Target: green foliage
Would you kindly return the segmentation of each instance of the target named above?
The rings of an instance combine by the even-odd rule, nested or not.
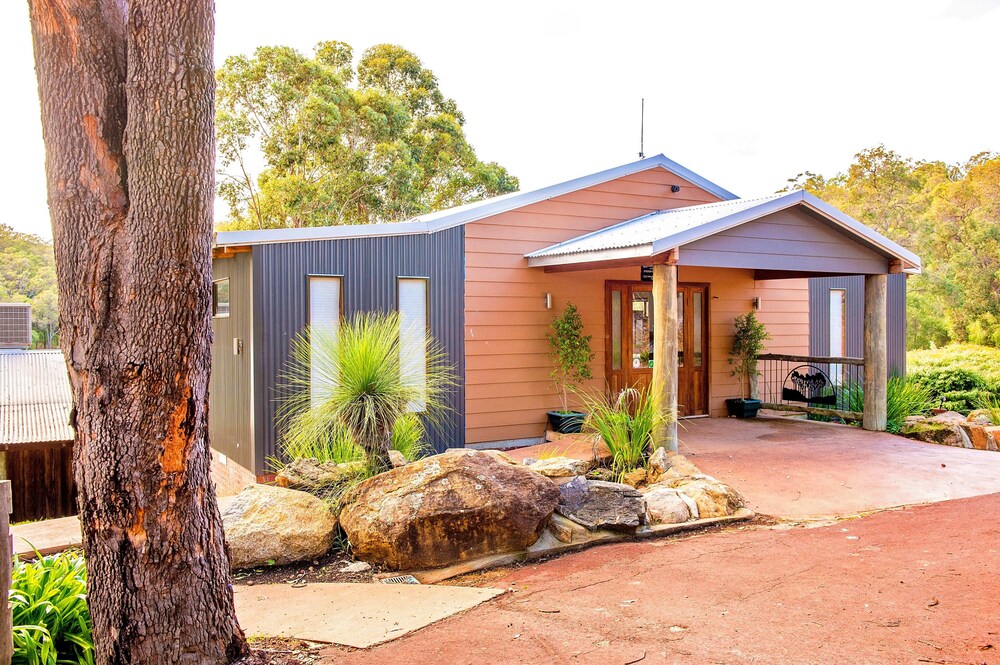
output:
[[[658,426],[666,423],[666,416],[656,408],[655,394],[653,389],[640,390],[635,388],[627,388],[611,398],[603,393],[583,396],[588,414],[584,423],[584,430],[600,435],[612,457],[612,469],[620,478],[626,473],[645,465],[646,454],[653,448],[653,433]]]
[[[961,412],[967,412],[976,408],[988,396],[1000,396],[1000,349],[969,344],[953,344],[937,349],[912,351],[907,354],[908,376],[929,388],[935,406]]]
[[[984,393],[980,395],[975,407],[984,412],[989,419],[991,424],[996,425],[1000,424],[1000,396],[989,393]]]
[[[749,386],[751,378],[758,375],[757,364],[757,358],[764,349],[764,341],[771,339],[763,323],[756,318],[755,312],[751,310],[746,314],[734,318],[734,335],[730,353],[729,364],[733,365],[732,376],[740,377],[742,394],[744,398],[749,397]]]
[[[550,354],[554,367],[550,375],[561,395],[563,413],[569,412],[568,391],[577,389],[584,381],[593,378],[592,370],[590,365],[595,355],[590,345],[592,336],[583,334],[584,327],[582,319],[575,305],[569,302],[562,315],[555,317],[551,325],[554,332],[547,334],[551,349]]]
[[[54,254],[52,245],[35,236],[14,231],[10,226],[0,224],[0,302],[32,303],[33,346],[47,348],[57,345],[58,322],[57,289]]]
[[[30,562],[15,559],[9,600],[13,615],[14,665],[92,664],[94,660],[90,615],[86,599],[86,568],[82,554],[71,551],[56,555],[43,557]]]
[[[402,221],[419,214],[517,190],[518,180],[496,163],[480,162],[464,133],[464,118],[453,101],[444,96],[433,73],[412,53],[396,45],[381,44],[362,53],[356,73],[352,67],[353,49],[343,42],[329,41],[318,44],[311,58],[286,46],[260,46],[252,56],[229,56],[217,73],[217,140],[219,159],[219,195],[229,204],[230,216],[223,228],[272,228]],[[266,167],[256,176],[248,166],[259,149]]]
[[[444,396],[455,384],[454,375],[439,345],[427,336],[425,379],[410,375],[401,357],[401,323],[398,314],[362,313],[342,322],[337,333],[325,328],[313,328],[296,337],[292,345],[292,358],[286,373],[286,396],[279,408],[283,450],[287,456],[306,456],[341,462],[358,459],[352,445],[363,451],[374,470],[388,468],[388,450],[395,443],[405,455],[420,455],[423,423],[436,424],[445,412]],[[410,411],[422,404],[421,416],[417,418]]]
[[[1000,155],[980,152],[961,165],[909,160],[881,145],[859,152],[847,171],[829,179],[807,172],[791,180],[787,189],[806,189],[923,257],[924,273],[908,281],[907,342],[909,349],[932,348],[957,340],[1000,347]]]
[[[894,433],[899,433],[906,418],[912,415],[925,415],[933,405],[933,395],[931,390],[925,385],[911,378],[897,377],[891,377],[887,385],[887,431]]]

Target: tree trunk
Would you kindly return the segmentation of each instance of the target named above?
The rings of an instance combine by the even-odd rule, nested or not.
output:
[[[88,573],[88,595],[98,663],[226,663],[246,654],[245,639],[235,617],[227,551],[211,478],[207,420],[211,333],[211,241],[214,176],[213,109],[213,4],[209,0],[112,0],[29,0],[47,160],[46,165],[59,288],[61,345],[67,361],[74,396],[75,470]]]

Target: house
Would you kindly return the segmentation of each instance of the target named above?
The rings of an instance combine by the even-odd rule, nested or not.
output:
[[[69,424],[72,398],[65,362],[61,350],[46,350],[2,349],[0,353],[0,479],[11,481],[14,522],[61,517],[76,514],[76,491],[72,466],[74,433]]]
[[[768,349],[780,375],[774,385],[762,379],[762,398],[779,406],[769,391],[779,390],[799,358],[829,381],[865,380],[865,426],[884,427],[884,388],[891,358],[903,370],[905,274],[920,272],[920,258],[804,191],[744,200],[660,154],[539,190],[515,193],[426,215],[404,223],[216,233],[214,252],[215,336],[211,393],[211,435],[217,461],[234,464],[257,478],[270,472],[268,460],[279,454],[275,416],[291,339],[310,323],[336,326],[340,317],[364,310],[401,310],[403,317],[424,318],[462,382],[451,396],[452,418],[431,434],[434,447],[512,447],[540,441],[546,429],[546,411],[557,406],[546,337],[552,318],[571,301],[579,308],[595,351],[591,389],[655,383],[664,387],[662,408],[686,417],[726,415],[725,399],[741,395],[728,363],[733,318],[753,308],[772,334]],[[890,280],[893,320],[887,321],[885,298]]]

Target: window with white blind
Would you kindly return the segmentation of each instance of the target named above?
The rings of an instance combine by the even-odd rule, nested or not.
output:
[[[428,326],[428,279],[415,277],[399,277],[397,282],[400,331],[401,375],[405,385],[418,387],[422,394],[426,389],[427,344]],[[410,405],[410,410],[421,413],[426,407],[425,396],[413,401]]]
[[[308,322],[312,331],[325,330],[330,332],[335,339],[339,329],[342,307],[342,278],[338,276],[309,276],[308,289]],[[334,367],[324,366],[318,362],[310,362],[310,383],[313,400],[317,398],[323,386],[335,380]],[[311,343],[312,359],[317,357],[318,335],[313,335]]]

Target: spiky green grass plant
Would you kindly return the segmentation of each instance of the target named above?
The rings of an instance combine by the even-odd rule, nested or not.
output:
[[[446,410],[445,397],[455,384],[454,375],[440,346],[427,334],[423,376],[411,375],[410,364],[404,361],[399,315],[395,313],[360,313],[344,321],[336,333],[326,328],[309,329],[293,340],[291,361],[285,374],[289,397],[281,403],[279,410],[283,449],[288,456],[304,456],[349,461],[352,443],[361,448],[373,472],[390,468],[388,453],[394,443],[409,457],[419,455],[423,426],[439,423]],[[419,418],[412,413],[414,406],[422,408]]]
[[[914,415],[925,415],[933,406],[933,395],[931,390],[919,381],[909,377],[892,377],[887,381],[886,402],[886,432],[899,433],[907,417]],[[843,387],[843,397],[848,411],[864,412],[864,390],[861,382],[855,382]]]
[[[13,618],[14,665],[94,664],[91,622],[86,599],[86,570],[83,556],[80,552],[70,551],[29,561],[15,560],[9,597]]]
[[[584,423],[585,431],[598,434],[603,440],[612,458],[612,471],[620,478],[630,471],[644,466],[647,454],[653,448],[653,432],[666,418],[656,407],[657,402],[652,389],[641,390],[634,388],[628,388],[611,397],[604,394],[594,395],[585,395],[583,399],[588,413]]]

